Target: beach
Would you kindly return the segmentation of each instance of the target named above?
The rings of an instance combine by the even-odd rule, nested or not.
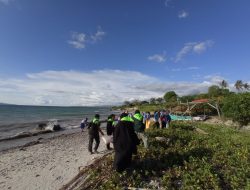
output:
[[[97,158],[107,153],[105,144],[102,140],[99,147],[99,154],[90,155],[87,148],[88,144],[88,138],[87,129],[82,134],[79,128],[73,134],[64,134],[47,139],[39,139],[30,144],[13,148],[0,152],[0,189],[17,189],[23,190],[46,189],[58,189],[61,187],[74,177],[78,173],[79,167],[87,166]]]

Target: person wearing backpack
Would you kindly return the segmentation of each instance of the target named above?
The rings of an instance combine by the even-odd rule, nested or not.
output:
[[[94,153],[98,153],[97,149],[98,149],[100,142],[100,138],[99,134],[100,132],[103,136],[104,134],[100,128],[100,120],[99,122],[100,115],[98,114],[96,114],[94,118],[89,124],[88,128],[89,136],[89,142],[88,149],[91,155],[92,153],[93,155],[92,148],[94,139],[95,141]]]

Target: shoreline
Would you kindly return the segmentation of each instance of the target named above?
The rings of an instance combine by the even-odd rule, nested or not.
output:
[[[98,150],[101,153],[90,155],[87,148],[88,144],[88,136],[86,128],[82,134],[80,128],[69,134],[63,134],[46,139],[42,139],[29,144],[11,148],[7,150],[0,151],[0,189],[59,189],[64,184],[71,180],[78,172],[79,167],[84,167],[92,163],[96,159],[111,151],[106,151],[106,145],[101,140]]]

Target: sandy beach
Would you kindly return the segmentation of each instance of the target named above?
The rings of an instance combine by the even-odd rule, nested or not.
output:
[[[87,130],[81,133],[79,128],[79,132],[72,134],[68,134],[44,140],[42,139],[34,145],[25,147],[16,148],[0,152],[0,189],[4,190],[7,189],[29,190],[40,189],[59,189],[76,175],[77,175],[79,167],[83,167],[91,163],[95,159],[107,153],[105,145],[102,140],[98,150],[99,154],[90,155],[87,150],[88,140]]]

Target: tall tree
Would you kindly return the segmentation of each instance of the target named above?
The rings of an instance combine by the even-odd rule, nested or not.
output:
[[[227,81],[223,80],[220,82],[220,85],[223,89],[228,87],[228,85]]]
[[[244,85],[242,81],[243,80],[237,80],[234,86],[235,86],[235,87],[238,91],[242,90]]]
[[[170,92],[166,92],[163,98],[164,98],[165,102],[176,102],[177,100],[177,94],[173,91],[168,91]]]
[[[248,91],[250,89],[250,85],[247,83],[246,83],[242,86],[244,86],[244,89]]]

